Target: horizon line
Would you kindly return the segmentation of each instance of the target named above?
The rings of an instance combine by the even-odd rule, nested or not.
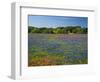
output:
[[[78,26],[80,25],[74,25],[62,26],[55,26],[51,27],[47,26],[49,27],[45,26],[40,27],[36,26],[30,26],[30,25],[27,27],[32,27],[41,28],[45,28],[43,27],[48,28],[55,28],[59,27],[57,28],[62,27],[67,27],[72,26],[73,27]],[[84,27],[80,26],[81,28],[86,28],[88,27]]]

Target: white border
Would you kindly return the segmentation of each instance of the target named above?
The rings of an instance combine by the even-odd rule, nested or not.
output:
[[[30,78],[47,77],[59,76],[64,75],[64,76],[75,75],[81,75],[94,74],[96,70],[95,68],[95,64],[94,60],[95,56],[94,57],[95,51],[94,52],[95,40],[95,9],[93,8],[73,7],[69,6],[65,8],[59,7],[61,8],[53,7],[45,7],[43,4],[41,7],[35,6],[32,5],[34,4],[18,3],[13,3],[12,6],[12,21],[12,39],[13,37],[12,46],[12,78],[17,79],[26,79]],[[28,21],[27,20],[27,16],[28,14],[37,15],[50,15],[67,16],[77,16],[88,17],[88,24],[89,30],[88,37],[88,50],[89,48],[88,56],[89,64],[87,65],[70,65],[56,66],[52,66],[34,67],[26,67],[28,66],[27,63],[27,37],[27,25]],[[14,28],[15,26],[15,30]]]

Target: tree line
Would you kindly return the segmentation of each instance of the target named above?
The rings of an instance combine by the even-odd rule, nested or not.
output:
[[[87,29],[86,27],[82,28],[81,26],[72,26],[60,27],[50,28],[46,27],[42,27],[40,28],[32,26],[28,26],[28,33],[42,33],[55,34],[71,34],[69,33],[78,34],[87,34],[88,27]]]

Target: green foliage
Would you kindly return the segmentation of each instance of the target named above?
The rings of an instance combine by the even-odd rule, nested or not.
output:
[[[68,34],[72,33],[77,34],[87,34],[87,30],[89,30],[87,28],[83,28],[80,26],[74,26],[60,27],[53,28],[41,27],[41,28],[29,26],[28,29],[28,33],[41,33],[54,34]]]
[[[83,29],[79,28],[75,28],[77,29],[73,29],[72,32],[73,33],[77,33],[78,34],[83,33]]]

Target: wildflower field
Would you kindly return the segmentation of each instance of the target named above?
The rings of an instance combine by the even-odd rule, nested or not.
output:
[[[88,53],[87,44],[87,34],[50,34],[32,33],[28,33],[28,66],[39,66],[56,65],[65,65],[82,64],[87,64],[88,62],[88,58],[87,51]]]

